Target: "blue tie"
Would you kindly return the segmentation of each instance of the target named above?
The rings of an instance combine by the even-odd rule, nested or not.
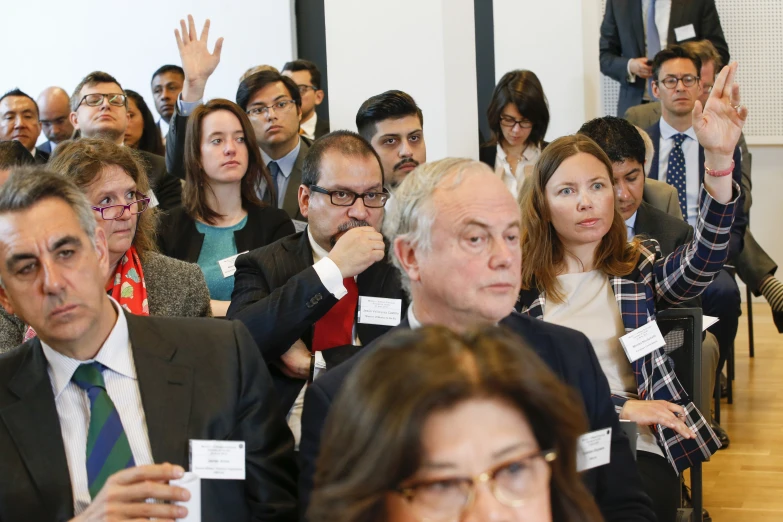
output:
[[[684,134],[676,134],[672,137],[674,145],[669,156],[666,178],[666,182],[676,188],[678,193],[678,199],[684,219],[688,221],[687,206],[686,175],[686,166],[684,153],[682,149],[682,145],[687,136]]]
[[[282,171],[276,161],[271,161],[268,165],[272,181],[273,189],[272,193],[275,197],[270,198],[270,201],[276,202],[277,206],[280,207],[282,203],[282,195],[279,193],[278,178]]]
[[[647,12],[647,56],[651,61],[661,49],[661,43],[655,19],[656,8],[655,8],[656,0],[649,0],[649,4]],[[651,86],[653,79],[652,77],[648,79],[647,86],[651,99],[656,99],[653,95]]]

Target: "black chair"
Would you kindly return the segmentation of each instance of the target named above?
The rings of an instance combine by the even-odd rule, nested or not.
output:
[[[704,404],[701,390],[702,386],[701,370],[702,364],[702,310],[698,308],[674,308],[657,312],[656,320],[663,336],[676,329],[682,330],[684,339],[683,345],[678,349],[668,354],[674,363],[677,376],[686,392],[697,407],[702,408]],[[703,484],[702,463],[698,463],[690,468],[690,483],[692,512],[689,519],[692,522],[703,522]],[[681,514],[687,516],[682,509]]]

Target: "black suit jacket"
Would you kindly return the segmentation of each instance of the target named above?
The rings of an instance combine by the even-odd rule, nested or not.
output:
[[[644,492],[628,440],[620,426],[610,395],[609,385],[590,342],[582,333],[533,318],[514,313],[501,322],[503,326],[518,334],[541,358],[562,381],[575,388],[582,398],[591,431],[612,427],[611,464],[587,471],[583,476],[586,484],[595,497],[606,522],[655,521],[650,499]],[[374,349],[370,346],[349,360],[320,377],[307,389],[302,420],[302,436],[300,444],[300,471],[299,488],[300,516],[302,521],[309,502],[320,444],[321,433],[330,407],[345,379],[361,357]],[[396,328],[410,328],[407,319]]]
[[[330,124],[328,120],[319,117],[316,123],[314,134],[315,139],[319,138],[324,135],[330,132]]]
[[[246,329],[239,323],[208,319],[143,317],[126,314],[140,391],[153,458],[156,463],[170,462],[189,469],[189,439],[244,440],[246,444],[246,481],[202,480],[202,521],[269,521],[292,520],[296,518],[295,463],[293,455],[293,439],[278,405],[268,373]],[[63,441],[45,357],[39,339],[34,339],[0,357],[0,521],[66,521],[73,516],[73,497]]]
[[[43,165],[47,163],[50,157],[50,154],[43,151],[37,148],[36,148],[34,156],[34,160],[36,165]]]
[[[160,250],[164,255],[192,263],[196,263],[200,254],[205,235],[198,232],[195,221],[181,206],[162,215],[159,227],[158,244]],[[244,252],[267,245],[282,238],[295,233],[292,221],[284,211],[271,206],[259,207],[252,204],[248,209],[247,223],[242,229],[233,232],[238,253]]]
[[[693,228],[685,221],[674,217],[662,211],[643,201],[638,209],[634,230],[637,235],[642,235],[657,240],[664,256],[668,255],[678,247],[691,242],[693,238]]]
[[[49,156],[52,154],[52,143],[51,141],[47,141],[37,147],[37,150]]]
[[[731,229],[729,248],[729,263],[737,259],[743,248],[745,231],[748,224],[748,216],[744,208],[745,192],[741,191],[740,201],[736,207],[735,217]],[[665,181],[666,173],[659,176],[659,152],[661,135],[659,121],[646,130],[652,141],[654,148],[654,153],[648,178]],[[735,166],[732,176],[738,186],[742,186],[742,175],[741,168],[742,164],[740,148],[735,146],[734,157]],[[705,174],[704,167],[705,158],[703,146],[699,145],[699,185],[703,183]]]
[[[166,164],[165,159],[161,156],[141,150],[136,150],[144,164],[151,186],[158,200],[160,209],[165,211],[172,209],[181,205],[182,187],[180,180],[169,174],[166,168]]]
[[[642,7],[642,0],[607,0],[604,17],[600,31],[599,52],[600,68],[602,73],[621,83],[617,112],[617,116],[622,117],[628,108],[640,104],[648,81],[638,76],[632,84],[628,82],[627,60],[646,56],[645,30],[643,26]],[[714,0],[672,0],[667,39],[669,45],[685,42],[676,40],[675,28],[693,24],[696,36],[690,40],[701,40],[706,39],[712,42],[720,54],[724,65],[729,63],[729,50],[722,29]]]
[[[267,246],[237,257],[234,288],[227,318],[241,320],[248,328],[267,362],[281,397],[283,408],[287,413],[305,382],[285,376],[272,364],[300,338],[311,349],[314,324],[336,304],[337,300],[324,286],[313,267],[313,258],[307,232],[305,231],[287,237]],[[407,303],[397,272],[386,260],[372,265],[356,278],[360,296],[402,299],[404,311]],[[366,324],[357,324],[357,335],[364,346],[392,328],[391,327]],[[344,349],[337,348],[324,351],[323,355],[328,367],[334,366],[354,353],[353,346]]]

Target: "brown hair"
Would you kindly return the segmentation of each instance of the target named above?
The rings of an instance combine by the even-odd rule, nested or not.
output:
[[[69,179],[85,193],[91,184],[95,183],[104,169],[113,166],[120,168],[135,181],[137,193],[150,197],[151,191],[143,160],[136,151],[105,140],[84,138],[77,140],[67,140],[58,145],[48,165],[49,169]],[[147,252],[157,252],[155,237],[158,216],[156,208],[149,208],[138,215],[133,243],[143,261]]]
[[[577,393],[560,382],[544,363],[516,336],[496,326],[458,335],[443,327],[435,326],[397,332],[382,338],[377,348],[365,357],[349,375],[334,403],[325,425],[315,479],[315,487],[307,518],[312,522],[372,522],[385,519],[385,495],[417,472],[425,456],[421,438],[425,423],[433,413],[450,409],[472,398],[497,399],[519,411],[528,420],[540,449],[557,451],[557,457],[551,464],[550,495],[554,520],[569,522],[596,522],[602,520],[597,507],[576,471],[576,440],[588,427]],[[405,386],[400,386],[399,376],[405,376]]]
[[[564,266],[566,250],[552,224],[545,191],[547,183],[565,160],[579,153],[587,153],[601,161],[606,168],[609,181],[614,185],[612,165],[606,153],[590,138],[581,134],[560,137],[545,148],[536,164],[532,175],[525,181],[519,196],[522,215],[522,223],[520,239],[523,254],[522,269],[522,289],[536,287],[547,294],[547,298],[560,303],[563,297],[556,277]],[[595,255],[594,267],[610,275],[620,276],[629,274],[635,267],[640,253],[638,239],[628,243],[625,223],[615,205],[613,222],[607,234],[603,237]]]
[[[714,45],[708,40],[702,40],[698,41],[692,41],[684,42],[681,46],[701,59],[702,66],[706,63],[711,61],[714,63],[715,75],[717,76],[723,66],[722,59]]]
[[[230,112],[238,118],[243,131],[248,154],[248,168],[241,181],[241,190],[242,206],[246,210],[251,206],[266,206],[256,195],[261,179],[265,180],[268,188],[272,190],[272,194],[276,194],[271,177],[263,161],[252,126],[246,114],[237,104],[225,99],[213,99],[205,104],[198,106],[188,118],[184,159],[186,177],[183,192],[183,205],[187,213],[193,218],[213,225],[220,214],[208,206],[205,190],[212,190],[209,184],[207,175],[203,167],[201,155],[202,128],[204,119],[210,114],[223,110]]]

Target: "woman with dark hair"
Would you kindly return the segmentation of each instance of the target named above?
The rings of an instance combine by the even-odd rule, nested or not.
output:
[[[131,90],[126,90],[128,105],[128,110],[129,122],[125,133],[124,144],[129,147],[145,151],[156,155],[165,156],[165,150],[159,129],[156,124],[153,116],[142,96],[136,92]]]
[[[574,391],[561,383],[539,358],[517,337],[494,326],[460,336],[443,327],[425,327],[389,334],[351,372],[336,399],[325,425],[315,479],[315,487],[307,518],[312,522],[400,522],[476,520],[502,520],[512,522],[598,522],[603,518],[576,470],[577,437],[586,431],[587,423]],[[400,375],[405,377],[405,386],[400,386]]]
[[[720,442],[679,382],[667,352],[677,348],[676,343],[637,353],[623,345],[622,337],[640,327],[657,329],[654,323],[657,310],[697,297],[710,283],[727,259],[730,233],[740,189],[732,180],[733,153],[748,112],[739,102],[739,87],[733,84],[737,64],[722,71],[704,108],[697,100],[693,115],[693,127],[704,152],[706,174],[701,189],[699,214],[694,239],[664,258],[656,241],[637,237],[628,243],[625,224],[615,202],[611,161],[599,146],[585,135],[566,136],[551,143],[543,152],[531,177],[524,184],[520,197],[522,216],[520,239],[523,255],[521,292],[517,307],[518,311],[583,332],[590,339],[606,376],[619,417],[638,423],[637,460],[643,482],[661,522],[674,522],[679,501],[679,473],[694,463],[706,459],[720,447]]]
[[[215,316],[224,317],[230,303],[234,280],[234,261],[238,255],[266,245],[295,232],[294,225],[285,211],[261,201],[257,194],[263,180],[267,186],[273,186],[271,178],[263,162],[250,121],[244,111],[233,102],[223,99],[214,99],[195,109],[188,119],[184,160],[186,173],[183,195],[183,207],[171,210],[161,218],[159,245],[162,252],[169,256],[198,264],[204,272],[212,301],[212,310]]]
[[[487,116],[492,135],[490,140],[480,148],[480,160],[492,167],[505,183],[516,198],[526,176],[530,173],[546,144],[544,140],[550,119],[547,100],[538,77],[533,72],[526,70],[515,70],[505,74],[494,89],[491,102],[487,110]]]

